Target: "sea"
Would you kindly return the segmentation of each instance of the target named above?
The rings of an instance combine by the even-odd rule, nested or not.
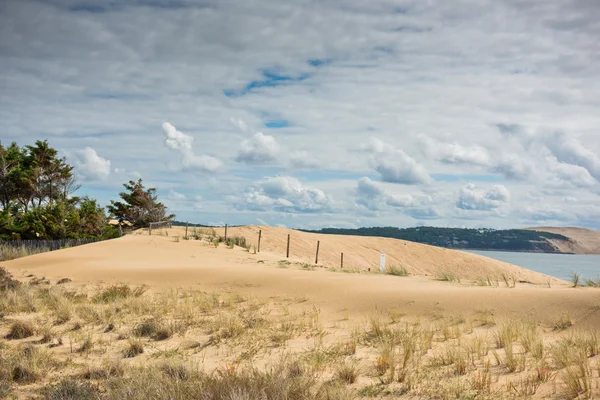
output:
[[[477,254],[523,267],[531,270],[549,275],[565,280],[570,281],[573,272],[578,273],[584,279],[598,279],[600,276],[600,255],[582,255],[562,254],[540,253],[512,252],[464,250],[467,252]]]

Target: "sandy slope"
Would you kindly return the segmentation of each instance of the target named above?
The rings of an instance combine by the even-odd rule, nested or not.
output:
[[[535,283],[547,283],[547,276],[516,266],[477,255],[406,241],[388,238],[339,235],[328,235],[302,232],[294,230],[274,227],[245,226],[228,228],[228,235],[238,235],[246,237],[250,243],[256,245],[259,230],[262,231],[261,249],[285,257],[288,233],[290,237],[290,258],[309,263],[315,263],[317,241],[320,241],[319,256],[319,265],[340,268],[341,253],[344,253],[344,268],[366,270],[371,267],[372,272],[379,269],[380,253],[386,253],[386,265],[404,266],[411,275],[438,277],[441,273],[450,271],[466,279],[475,279],[490,276],[499,278],[503,273],[512,276],[519,280]],[[224,235],[224,229],[216,229],[220,235]],[[185,228],[178,228],[180,234],[184,235]]]
[[[567,227],[563,228],[557,227],[537,227],[535,228],[527,228],[531,230],[554,233],[563,235],[571,239],[571,241],[567,242],[560,240],[551,240],[549,241],[562,252],[581,254],[600,254],[600,232],[583,228]]]
[[[195,287],[204,290],[231,290],[257,297],[288,296],[305,298],[331,316],[343,311],[358,315],[371,313],[377,309],[396,309],[410,314],[449,313],[469,313],[490,309],[497,315],[527,315],[550,323],[566,311],[581,326],[600,326],[600,291],[592,289],[572,289],[554,279],[552,288],[519,283],[515,289],[471,286],[465,281],[460,284],[436,281],[426,276],[397,277],[387,275],[332,272],[325,268],[318,268],[312,271],[303,270],[295,263],[284,269],[277,266],[283,257],[280,250],[287,238],[286,230],[263,227],[263,246],[260,254],[251,254],[240,248],[229,249],[222,245],[218,249],[205,242],[195,240],[175,242],[173,236],[178,230],[172,230],[168,237],[139,235],[32,256],[1,264],[21,279],[30,274],[47,277],[53,282],[64,277],[72,278],[76,284],[92,284],[124,282],[135,284],[147,284],[156,290],[172,287]],[[305,260],[309,255],[300,253],[300,242],[312,249],[316,238],[322,239],[322,256],[325,263],[337,262],[337,251],[345,251],[348,265],[359,265],[365,268],[385,249],[393,261],[407,263],[413,273],[432,274],[439,268],[456,268],[465,274],[474,276],[482,271],[507,271],[529,281],[546,282],[546,276],[481,257],[440,249],[418,244],[375,238],[334,237],[292,232],[294,259]],[[237,228],[248,236],[258,228]]]

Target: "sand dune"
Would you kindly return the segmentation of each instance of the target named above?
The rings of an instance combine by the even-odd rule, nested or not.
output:
[[[554,233],[563,235],[569,238],[569,242],[561,240],[548,240],[562,252],[580,254],[600,254],[600,232],[583,228],[567,227],[536,227],[527,229],[531,230]]]
[[[53,282],[66,276],[78,284],[92,284],[121,282],[150,285],[155,290],[172,287],[192,287],[204,290],[232,290],[259,297],[282,296],[304,297],[328,313],[336,314],[343,310],[358,314],[367,314],[376,309],[401,309],[412,314],[425,314],[435,312],[463,313],[490,310],[502,315],[532,315],[549,323],[564,312],[569,313],[584,326],[600,324],[600,291],[568,288],[564,282],[521,268],[474,255],[391,239],[317,235],[276,228],[243,227],[229,229],[229,235],[242,234],[250,238],[262,228],[263,240],[260,254],[252,254],[241,248],[229,249],[223,245],[216,248],[207,242],[194,240],[176,242],[173,236],[181,233],[181,229],[173,229],[165,236],[133,235],[118,239],[27,257],[2,264],[19,278],[32,274],[47,277]],[[475,278],[481,274],[503,272],[515,275],[519,280],[543,284],[539,285],[517,283],[516,288],[507,289],[500,281],[499,287],[477,287],[465,280],[461,284],[436,281],[433,276],[440,270],[453,270],[465,277]],[[389,262],[405,264],[413,276],[399,277],[374,273],[339,273],[338,254],[343,251],[345,255],[345,270],[355,265],[361,268],[376,267],[380,251],[385,251]],[[292,236],[291,261],[309,261],[317,240],[321,240],[321,263],[338,267],[303,270],[301,264],[292,264],[287,268],[280,268],[280,261],[285,258],[284,252],[288,231]],[[552,288],[545,286],[549,280]]]

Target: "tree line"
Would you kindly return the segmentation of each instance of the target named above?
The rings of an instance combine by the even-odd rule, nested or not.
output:
[[[21,147],[14,143],[5,148],[0,142],[0,240],[108,239],[119,236],[118,227],[109,224],[109,218],[115,218],[121,223],[128,221],[135,229],[147,226],[149,222],[158,222],[172,219],[175,215],[167,215],[165,206],[159,202],[155,188],[146,189],[141,179],[124,184],[126,191],[119,194],[121,201],[111,201],[106,209],[98,204],[97,200],[89,197],[74,195],[81,188],[77,182],[74,167],[68,164],[65,157],[60,157],[57,150],[51,147],[48,142],[38,140],[34,144]]]
[[[449,248],[460,249],[518,251],[537,252],[559,252],[547,239],[570,240],[566,236],[558,234],[528,230],[513,229],[507,230],[450,228],[430,227],[401,228],[391,227],[364,227],[355,229],[326,228],[318,231],[308,231],[317,233],[347,235],[370,236],[393,238]]]

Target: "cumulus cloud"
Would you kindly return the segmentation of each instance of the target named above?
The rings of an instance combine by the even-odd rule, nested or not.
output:
[[[542,139],[547,148],[551,151],[553,155],[559,162],[576,166],[586,169],[589,174],[600,181],[600,157],[596,154],[584,146],[574,136],[569,136],[563,132],[554,132],[552,133],[543,135]],[[581,178],[581,173],[577,173],[579,181]]]
[[[252,138],[243,141],[236,157],[236,161],[256,165],[273,163],[280,156],[281,147],[277,142],[273,136],[265,135],[258,131]]]
[[[372,138],[368,144],[363,146],[365,150],[371,153],[370,162],[373,167],[380,175],[382,180],[386,182],[406,184],[416,184],[431,183],[433,180],[423,165],[420,164],[408,155],[402,150],[394,147],[376,138]]]
[[[246,123],[241,119],[237,119],[232,117],[230,120],[234,126],[236,126],[240,131],[245,132],[248,130],[248,127]]]
[[[363,177],[358,180],[355,195],[355,200],[356,204],[365,208],[371,211],[379,211],[394,208],[403,208],[413,205],[413,197],[409,195],[389,195],[379,183],[373,181],[367,177]]]
[[[589,187],[595,185],[597,182],[587,169],[581,166],[562,162],[560,162],[554,157],[548,157],[547,160],[548,167],[553,176],[559,181],[579,187]]]
[[[426,152],[435,159],[441,162],[451,164],[470,164],[482,166],[487,166],[491,165],[492,161],[491,157],[486,148],[476,144],[466,145],[462,145],[458,143],[445,143],[434,140],[424,135],[420,135],[420,138],[425,147]]]
[[[520,157],[514,154],[506,154],[498,157],[500,158],[493,163],[495,164],[491,166],[490,171],[502,174],[508,179],[521,180],[527,180],[535,173],[535,166],[532,161],[524,157]]]
[[[499,209],[505,207],[510,201],[510,192],[504,185],[494,185],[491,189],[487,190],[478,189],[475,184],[467,184],[466,186],[460,189],[456,203],[456,207],[463,210],[490,211]]]
[[[317,188],[303,186],[299,180],[293,177],[287,176],[276,176],[267,178],[248,188],[243,197],[243,202],[237,207],[257,211],[276,211],[290,213],[303,213],[326,212],[331,209],[333,202],[323,191]]]
[[[168,148],[179,151],[182,155],[181,162],[182,169],[194,171],[207,172],[215,172],[222,167],[222,162],[218,159],[209,155],[196,155],[193,149],[194,138],[191,136],[177,130],[173,125],[166,121],[162,126],[162,127],[166,137],[165,142]]]
[[[169,192],[168,197],[169,200],[182,201],[184,201],[188,198],[182,193],[174,191],[176,190],[171,189]]]
[[[89,181],[106,180],[110,174],[111,170],[111,162],[97,154],[96,150],[90,147],[84,147],[86,148],[76,151],[75,167],[77,167],[77,171],[84,179]]]

